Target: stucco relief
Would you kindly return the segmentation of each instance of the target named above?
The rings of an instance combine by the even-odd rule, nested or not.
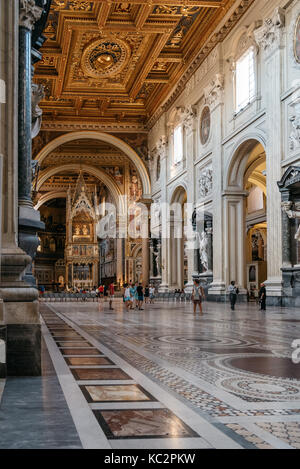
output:
[[[207,167],[199,169],[198,168],[197,185],[197,194],[199,198],[203,199],[207,197],[212,193],[213,181],[213,173],[212,166],[207,166]]]
[[[289,138],[289,146],[291,151],[294,151],[300,149],[300,97],[291,105],[294,109],[293,115],[289,119],[291,123],[291,130]]]

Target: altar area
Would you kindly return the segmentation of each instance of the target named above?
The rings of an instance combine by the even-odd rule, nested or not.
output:
[[[70,187],[67,194],[66,215],[66,235],[65,258],[67,284],[69,289],[74,288],[91,288],[98,285],[99,259],[99,251],[96,232],[96,226],[98,221],[97,208],[97,198],[96,187],[94,191],[88,191],[87,187],[82,174],[80,172],[73,195]]]

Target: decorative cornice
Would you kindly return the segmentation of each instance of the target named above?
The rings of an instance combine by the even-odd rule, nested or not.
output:
[[[164,103],[151,117],[146,124],[147,129],[150,130],[155,124],[163,113],[168,111],[183,91],[187,83],[191,77],[209,55],[218,43],[222,42],[245,13],[255,0],[242,0],[240,4],[233,12],[219,31],[213,34],[207,41],[199,53],[190,65],[179,81],[177,85]]]
[[[19,3],[19,26],[24,27],[31,31],[32,31],[33,28],[36,22],[40,19],[43,12],[43,8],[38,7],[35,2],[34,0],[20,0]]]
[[[282,8],[278,7],[274,12],[271,18],[266,19],[261,27],[254,31],[254,35],[257,43],[263,50],[267,51],[267,50],[271,51],[280,46],[281,41],[282,37],[282,32],[285,25],[285,12]]]
[[[74,132],[72,131],[90,130],[94,131],[97,130],[107,132],[130,132],[147,133],[147,130],[144,125],[137,123],[119,124],[121,123],[108,123],[90,122],[90,121],[86,123],[82,122],[66,121],[60,122],[56,120],[56,121],[43,120],[42,126],[41,130],[55,131]]]

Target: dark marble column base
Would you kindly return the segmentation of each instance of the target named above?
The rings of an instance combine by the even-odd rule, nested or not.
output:
[[[9,324],[6,326],[7,332],[7,376],[41,376],[41,326],[38,324]]]

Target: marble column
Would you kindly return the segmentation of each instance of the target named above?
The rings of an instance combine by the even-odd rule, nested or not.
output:
[[[223,194],[223,176],[222,172],[223,164],[223,147],[222,143],[223,137],[223,124],[222,119],[223,115],[224,93],[224,76],[220,74],[216,74],[210,85],[204,90],[205,102],[209,107],[211,112],[211,121],[212,143],[213,152],[212,157],[213,174],[212,189],[213,211],[213,243],[214,247],[213,266],[213,281],[210,287],[209,292],[210,298],[218,301],[223,298],[226,291],[225,268],[224,237],[225,239],[224,224],[225,217],[224,212],[224,207],[222,198]]]
[[[142,271],[142,276],[143,284],[144,286],[148,284],[149,284],[149,238],[143,238],[142,241],[142,264],[143,262]]]
[[[162,136],[157,144],[157,150],[160,157],[161,170],[160,173],[161,197],[161,266],[161,284],[159,288],[159,292],[164,292],[168,290],[169,283],[170,269],[170,250],[169,227],[169,217],[167,201],[168,201],[167,190],[167,176],[168,172],[167,167],[167,161],[168,145],[166,136]]]
[[[40,215],[38,211],[34,210],[31,198],[32,178],[32,75],[31,52],[31,35],[35,24],[42,15],[43,9],[37,6],[33,0],[20,0],[19,17],[19,73],[18,102],[19,107],[18,118],[18,188],[19,210],[19,246],[33,259],[34,259],[39,242],[36,231],[44,229],[44,224],[40,220]],[[35,280],[32,274],[32,267],[31,262],[26,269],[24,280],[35,287]]]
[[[1,77],[6,83],[5,102],[0,104],[0,114],[1,118],[0,127],[0,153],[3,157],[3,179],[2,196],[3,218],[1,226],[2,235],[0,296],[3,302],[3,310],[0,316],[6,330],[6,338],[7,374],[12,376],[39,375],[41,371],[40,340],[40,327],[38,307],[38,292],[22,280],[24,272],[31,259],[18,245],[18,115],[20,111],[18,100],[18,68],[19,10],[17,1],[0,0],[0,49]]]
[[[119,237],[117,239],[117,267],[116,272],[117,282],[120,286],[123,284],[124,278],[123,273],[124,275],[123,269],[124,249],[124,239]]]
[[[194,166],[196,150],[196,131],[195,126],[197,114],[196,109],[190,105],[185,108],[183,120],[186,136],[186,146],[185,144],[187,179],[189,181],[193,181],[195,168]],[[193,231],[191,223],[193,209],[195,202],[195,189],[194,184],[190,184],[187,193],[187,208],[188,212],[187,221],[188,225],[187,234],[188,239],[187,248],[188,277],[188,281],[185,287],[187,291],[192,290],[193,286],[193,277],[197,268],[197,264],[195,264],[195,253],[193,248],[189,249],[193,243],[192,241]],[[180,287],[183,287],[183,279],[179,281]],[[183,265],[182,267],[182,276],[183,274]]]

